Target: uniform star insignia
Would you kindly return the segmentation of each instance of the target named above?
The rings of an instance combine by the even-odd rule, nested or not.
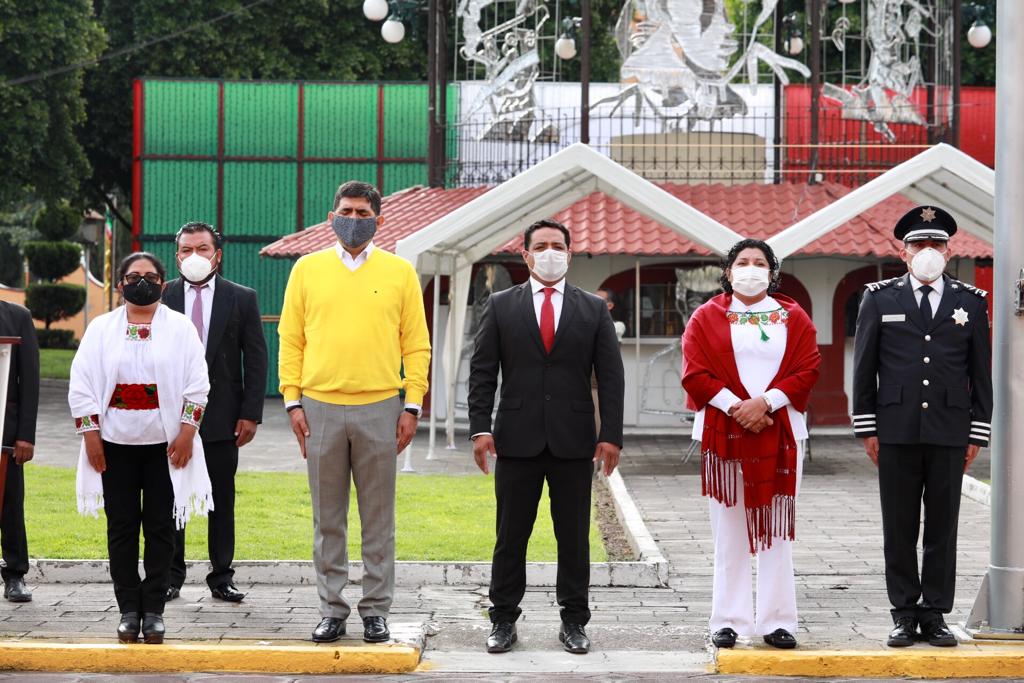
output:
[[[930,222],[934,220],[936,216],[934,209],[930,207],[927,207],[922,210],[921,215],[921,219],[926,222]]]
[[[957,325],[966,326],[968,319],[968,315],[967,311],[960,307],[955,309],[952,315],[953,319]]]
[[[952,286],[952,289],[957,290],[959,289],[959,285],[955,283],[954,283],[950,286]]]

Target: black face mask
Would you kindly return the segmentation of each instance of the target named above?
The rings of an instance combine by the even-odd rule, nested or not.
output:
[[[126,301],[138,306],[147,306],[155,303],[160,300],[162,289],[161,285],[151,283],[144,279],[135,284],[127,283],[123,284],[123,295]]]

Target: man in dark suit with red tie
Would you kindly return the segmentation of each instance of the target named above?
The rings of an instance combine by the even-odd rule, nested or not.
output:
[[[523,257],[532,274],[528,282],[490,296],[477,330],[469,380],[469,414],[475,461],[485,474],[489,472],[488,457],[495,457],[495,488],[497,503],[497,538],[493,557],[490,590],[492,631],[487,641],[488,652],[507,652],[517,640],[515,623],[521,613],[519,604],[526,590],[526,553],[545,479],[548,485],[553,525],[558,545],[557,601],[561,608],[560,640],[567,652],[585,654],[591,645],[584,629],[590,617],[588,598],[591,491],[594,462],[609,476],[617,465],[622,444],[624,371],[614,325],[604,300],[565,282],[570,257],[570,231],[560,223],[543,219],[525,231]],[[600,410],[600,434],[596,433],[591,387],[591,375],[596,375]],[[492,412],[500,372],[502,379],[497,416],[492,427]]]
[[[222,258],[221,236],[207,223],[191,222],[181,227],[176,237],[177,261],[182,277],[169,281],[163,292],[163,303],[191,318],[205,347],[210,380],[209,401],[200,431],[213,492],[214,509],[209,514],[208,549],[212,569],[206,578],[213,598],[239,603],[245,596],[233,583],[235,477],[239,459],[239,448],[251,441],[262,418],[267,372],[267,352],[256,292],[216,274]],[[177,598],[185,578],[185,532],[183,528],[176,534],[176,550],[171,569],[171,584],[167,590],[167,600]]]

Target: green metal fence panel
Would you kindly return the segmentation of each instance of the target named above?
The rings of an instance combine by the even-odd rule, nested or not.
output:
[[[304,156],[308,158],[374,158],[377,150],[378,88],[376,84],[361,85],[355,84],[307,84],[304,88]]]
[[[257,292],[261,314],[276,315],[280,313],[283,301],[284,292],[290,272],[294,262],[290,260],[261,258],[258,253],[263,244],[228,241],[224,246],[223,275],[234,282],[253,288]]]
[[[274,83],[229,83],[224,84],[224,151],[226,155],[295,157],[297,152],[298,132],[298,85]]]
[[[276,322],[263,322],[263,329],[266,340],[268,352],[268,371],[266,389],[266,396],[280,396],[279,387],[278,363],[279,345],[279,339],[277,331],[278,323]]]
[[[284,162],[232,162],[224,164],[223,233],[228,237],[235,235],[265,235],[277,237],[294,231],[296,224],[297,196],[297,164]]]
[[[427,113],[428,91],[424,84],[388,84],[383,86],[384,94],[383,148],[385,158],[404,158],[427,157],[428,123]]]
[[[168,280],[178,277],[179,273],[177,268],[175,243],[165,238],[161,240],[149,239],[144,235],[141,241],[142,250],[150,252],[159,259],[165,267]]]
[[[332,209],[334,196],[340,184],[349,180],[356,180],[376,185],[376,163],[370,163],[347,163],[343,164],[325,163],[308,163],[304,165],[303,215],[305,226],[315,225],[326,220],[327,212]]]
[[[384,181],[383,194],[387,195],[417,185],[426,185],[428,181],[428,169],[426,164],[414,163],[390,163],[384,166]]]
[[[217,155],[217,96],[218,86],[217,82],[193,81],[182,82],[168,81],[144,81],[143,154]]]
[[[217,162],[193,161],[146,161],[143,165],[144,191],[143,202],[143,221],[146,234],[173,234],[187,221],[202,221],[215,224],[217,216]]]

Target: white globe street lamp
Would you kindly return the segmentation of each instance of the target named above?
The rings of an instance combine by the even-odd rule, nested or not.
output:
[[[991,41],[992,35],[991,29],[983,22],[979,20],[973,23],[967,33],[968,41],[973,48],[980,49],[987,47]]]
[[[388,4],[386,0],[365,0],[362,6],[362,10],[365,17],[371,21],[381,21],[387,17],[389,10]]]
[[[793,35],[785,41],[784,48],[790,55],[798,55],[802,53],[804,48],[804,42],[801,36],[797,35]]]
[[[554,48],[557,55],[564,60],[570,60],[574,58],[577,53],[576,41],[572,38],[564,35],[556,41]]]
[[[390,18],[381,25],[381,35],[386,42],[394,44],[401,42],[405,35],[405,28],[402,22],[394,18]]]

